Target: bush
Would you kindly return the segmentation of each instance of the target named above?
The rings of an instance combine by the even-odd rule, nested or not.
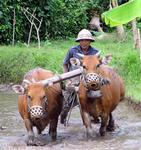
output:
[[[124,71],[123,73],[125,77],[128,76],[128,81],[131,82],[138,81],[136,82],[141,81],[140,74],[141,76],[141,65],[140,60],[138,54],[139,53],[135,53],[131,52],[133,53],[127,53],[129,54],[125,57],[124,58],[123,65]]]
[[[13,23],[13,14],[15,9],[16,15],[16,41],[20,41],[23,42],[27,41],[29,31],[30,27],[30,24],[25,16],[21,10],[23,8],[28,8],[28,10],[32,13],[35,8],[36,8],[36,16],[39,20],[43,17],[43,20],[40,32],[40,36],[42,40],[45,40],[49,38],[55,38],[60,37],[62,38],[74,35],[74,34],[78,33],[79,29],[86,28],[88,24],[88,14],[87,10],[89,6],[89,2],[81,0],[82,1],[72,0],[47,0],[37,1],[29,0],[25,1],[21,0],[15,1],[17,0],[2,0],[4,1],[0,1],[0,25],[1,23],[0,30],[0,44],[4,43],[7,44],[11,43],[12,39]],[[33,31],[32,40],[37,40],[36,37],[36,33],[34,28]]]

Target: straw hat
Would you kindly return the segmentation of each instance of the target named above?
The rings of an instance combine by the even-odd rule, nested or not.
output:
[[[94,39],[90,31],[86,29],[82,29],[78,34],[77,39],[76,37],[76,42],[79,42],[81,40],[89,40],[93,42],[94,40]]]

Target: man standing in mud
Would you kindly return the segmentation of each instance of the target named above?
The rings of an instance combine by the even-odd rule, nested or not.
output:
[[[77,39],[76,37],[76,42],[79,42],[79,45],[77,46],[75,46],[69,49],[66,56],[64,60],[63,67],[64,74],[65,73],[71,71],[71,68],[70,59],[74,57],[79,59],[79,56],[76,54],[79,53],[85,55],[93,55],[97,53],[98,51],[98,50],[94,48],[90,45],[94,40],[93,36],[92,35],[89,30],[85,29],[82,29],[78,34]],[[71,108],[77,105],[78,104],[77,101],[76,95],[75,88],[71,88],[79,85],[79,78],[76,82],[76,77],[75,79],[75,83],[73,79],[71,79],[67,80],[66,85],[66,89],[67,90],[63,91],[64,98],[64,102],[63,109],[61,115],[61,123],[65,125],[66,125],[66,121],[67,115]]]

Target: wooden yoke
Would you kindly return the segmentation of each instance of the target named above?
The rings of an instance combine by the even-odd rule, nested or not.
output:
[[[83,68],[79,67],[81,68],[65,73],[64,73],[60,75],[55,75],[54,77],[46,79],[47,80],[43,80],[37,83],[41,83],[45,86],[49,86],[62,81],[75,77],[81,75],[83,71]]]

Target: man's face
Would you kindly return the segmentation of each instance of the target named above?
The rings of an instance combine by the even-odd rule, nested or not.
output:
[[[89,47],[91,42],[92,41],[88,40],[84,39],[86,40],[80,40],[79,42],[82,49],[83,50],[87,50]]]

